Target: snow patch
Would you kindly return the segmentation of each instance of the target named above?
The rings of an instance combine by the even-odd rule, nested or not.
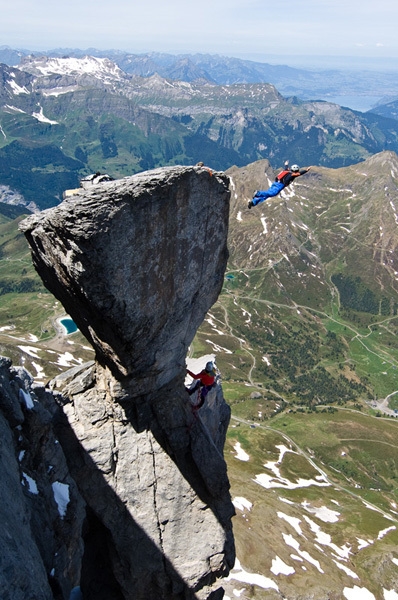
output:
[[[295,573],[295,569],[292,567],[283,562],[277,555],[276,558],[272,560],[271,572],[275,575],[283,574],[284,575],[290,575]]]
[[[194,373],[198,373],[205,368],[207,362],[213,362],[214,364],[215,358],[215,354],[207,354],[209,355],[204,355],[198,358],[187,358],[186,360],[187,368]]]
[[[56,121],[51,120],[44,116],[42,107],[40,107],[40,112],[35,112],[31,115],[35,118],[40,122],[50,124],[58,124],[58,122]]]
[[[287,535],[283,533],[282,535],[286,544],[291,547],[296,551],[298,555],[308,562],[316,567],[320,573],[324,573],[324,572],[320,565],[319,561],[311,557],[311,555],[306,551],[300,550],[300,544],[296,541],[292,535]]]
[[[234,449],[236,453],[235,458],[242,461],[249,461],[250,457],[242,448],[240,442],[237,442],[234,447]]]
[[[340,513],[336,511],[331,510],[324,506],[320,507],[311,507],[305,500],[302,504],[306,511],[314,515],[318,518],[324,522],[328,522],[333,523],[339,520]]]
[[[58,507],[58,512],[62,519],[65,516],[68,505],[70,501],[69,492],[69,485],[57,481],[52,484],[54,499]]]
[[[357,585],[352,588],[347,588],[349,587],[344,588],[343,593],[344,597],[348,600],[376,600],[375,596],[365,588],[359,588]]]
[[[71,86],[60,87],[56,87],[50,90],[43,90],[43,96],[47,97],[51,97],[52,96],[57,97],[68,93],[72,93],[76,91],[79,87],[76,85],[69,85]]]
[[[377,539],[379,540],[381,539],[391,531],[392,531],[396,530],[396,526],[392,526],[390,527],[385,529],[379,532],[378,537]]]
[[[304,487],[308,487],[313,485],[321,487],[325,487],[330,485],[326,480],[324,476],[320,475],[315,478],[319,481],[311,479],[312,480],[307,480],[300,478],[295,482],[293,482],[281,476],[280,470],[277,465],[282,463],[284,454],[287,452],[297,453],[283,445],[275,446],[281,451],[277,462],[270,461],[263,466],[269,470],[275,475],[273,476],[265,473],[256,475],[256,478],[252,480],[267,489],[276,488],[295,489]]]
[[[233,504],[235,508],[242,511],[246,510],[250,511],[252,507],[253,506],[251,502],[243,497],[235,497],[232,501]]]
[[[19,398],[25,405],[28,410],[30,410],[34,408],[34,403],[29,393],[25,392],[23,389],[19,389]]]
[[[225,580],[226,581],[236,580],[251,585],[255,585],[264,589],[273,589],[279,592],[279,589],[276,583],[270,579],[262,575],[253,573],[248,573],[242,568],[240,563],[238,559],[236,559],[235,564],[232,570],[229,575]]]
[[[30,93],[27,89],[26,87],[22,87],[18,85],[15,81],[11,80],[7,81],[7,82],[11,88],[14,94],[18,95],[23,94],[28,94]]]
[[[358,538],[357,537],[358,545],[358,551],[370,545],[370,544],[374,544],[372,540],[365,540]],[[397,563],[398,565],[398,560]]]
[[[44,62],[35,62],[34,67],[43,75],[57,74],[76,75],[92,74],[97,76],[110,75],[122,79],[123,75],[122,70],[109,60],[110,59],[87,56],[82,58],[75,58],[71,57],[65,58],[49,58]]]
[[[279,499],[280,501],[290,505],[294,505],[294,501],[293,503],[291,500],[281,497],[279,497]]]
[[[39,359],[39,356],[36,354],[39,352],[39,348],[37,348],[29,346],[18,346],[19,349],[26,353],[30,356],[34,358]]]
[[[23,110],[19,108],[15,107],[11,105],[5,105],[5,108],[9,110],[21,113],[26,114],[26,111]]]
[[[35,379],[42,379],[46,377],[43,367],[37,363],[36,363],[32,361],[32,366],[36,369],[37,373]]]
[[[214,352],[218,352],[220,353],[224,352],[227,354],[233,354],[231,353],[233,352],[228,349],[218,345],[211,341],[212,340],[207,339],[206,342],[210,344],[213,348]]]
[[[277,511],[277,515],[280,519],[284,520],[290,524],[295,530],[299,535],[303,535],[302,532],[300,525],[301,521],[300,519],[287,515],[284,513],[279,511],[278,513]]]
[[[345,572],[346,574],[354,579],[358,579],[358,575],[351,570],[349,568],[333,559],[333,561],[339,569]]]
[[[22,471],[22,475],[23,481],[21,482],[24,486],[28,487],[29,492],[35,495],[38,495],[39,493],[36,482],[30,476],[23,472]]]
[[[225,335],[225,333],[217,329],[217,328],[214,322],[211,318],[206,319],[204,320],[209,323],[212,328],[214,332],[220,335]]]
[[[344,560],[348,559],[351,552],[351,548],[346,545],[340,547],[333,543],[332,543],[330,535],[322,531],[320,527],[310,519],[305,516],[304,518],[310,526],[311,531],[315,533],[316,535],[315,543],[325,546],[327,546],[334,551],[337,556]]]
[[[61,366],[69,367],[73,366],[72,361],[76,362],[74,363],[82,364],[83,360],[81,359],[75,359],[73,355],[69,352],[65,352],[65,353],[58,356],[57,364]]]

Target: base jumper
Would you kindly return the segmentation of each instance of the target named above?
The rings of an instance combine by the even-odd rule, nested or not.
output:
[[[276,196],[293,181],[298,177],[307,173],[311,167],[301,168],[297,165],[293,165],[289,168],[288,160],[284,166],[284,170],[279,173],[268,190],[261,190],[256,192],[252,200],[248,201],[248,208],[250,209],[260,203],[268,199],[268,198]]]

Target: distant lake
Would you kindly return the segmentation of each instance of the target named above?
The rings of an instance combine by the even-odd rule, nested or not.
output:
[[[78,328],[74,321],[69,317],[64,317],[66,318],[59,319],[59,323],[64,327],[66,334],[66,335],[71,334],[77,331],[79,329]]]
[[[350,108],[350,109],[362,112],[365,112],[369,110],[374,107],[377,103],[384,96],[362,96],[341,95],[337,96],[327,96],[320,99],[337,104],[341,106]]]

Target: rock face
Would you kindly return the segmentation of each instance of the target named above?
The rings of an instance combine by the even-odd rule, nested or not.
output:
[[[226,241],[228,210],[227,179],[204,168],[175,167],[153,171],[94,187],[52,209],[25,219],[23,228],[33,252],[33,261],[46,286],[61,301],[80,329],[93,345],[100,363],[109,366],[117,378],[124,376],[135,379],[135,395],[158,388],[181,372],[188,347],[207,310],[217,299],[222,283],[227,257]]]
[[[46,600],[68,598],[71,588],[79,583],[83,553],[82,531],[86,512],[85,503],[69,471],[64,452],[55,434],[50,407],[56,407],[52,394],[41,388],[32,389],[32,377],[21,367],[12,367],[10,360],[0,356],[0,467],[1,473],[0,496],[0,546],[1,550],[0,571],[0,599],[5,600]]]
[[[235,559],[231,522],[233,511],[226,468],[222,453],[230,414],[219,383],[209,393],[204,408],[194,412],[184,387],[186,353],[197,329],[221,290],[227,258],[226,244],[229,208],[228,177],[201,166],[164,168],[96,186],[78,193],[57,207],[27,218],[21,226],[32,248],[33,261],[46,286],[57,297],[96,350],[96,361],[59,376],[38,396],[52,415],[50,420],[68,462],[69,472],[86,504],[86,519],[83,531],[84,553],[81,562],[81,588],[85,599],[110,599],[149,600],[222,598],[223,592],[219,579],[231,569]]]

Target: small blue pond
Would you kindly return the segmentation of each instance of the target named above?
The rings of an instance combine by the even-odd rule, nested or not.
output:
[[[226,279],[231,280],[235,278],[235,276],[231,274],[227,274],[229,275],[226,275]]]
[[[72,334],[78,330],[78,328],[74,321],[69,317],[66,317],[61,319],[60,318],[59,322],[64,328],[66,332],[66,335]]]

